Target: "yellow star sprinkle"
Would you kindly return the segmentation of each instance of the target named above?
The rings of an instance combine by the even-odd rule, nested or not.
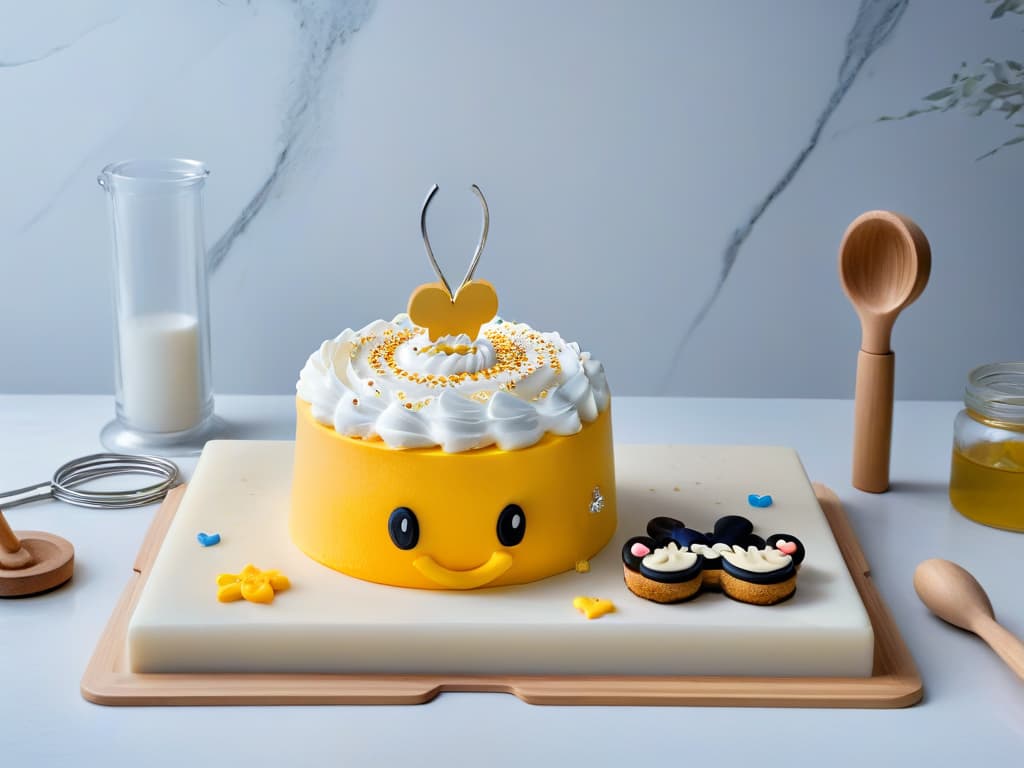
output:
[[[589,572],[590,568],[590,564],[588,560],[583,559],[576,561],[575,566],[575,571],[579,573],[585,573]]]
[[[251,564],[247,564],[239,574],[221,574],[217,576],[217,599],[221,602],[232,602],[242,599],[252,602],[267,604],[272,602],[276,593],[286,590],[290,587],[289,579],[277,570],[262,571]]]
[[[578,596],[573,599],[573,606],[585,615],[588,620],[598,618],[604,615],[615,611],[614,603],[610,600],[601,598],[582,596]]]

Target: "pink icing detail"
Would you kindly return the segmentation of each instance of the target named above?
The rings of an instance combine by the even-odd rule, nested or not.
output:
[[[635,557],[644,557],[652,552],[647,546],[639,542],[634,542],[630,549],[631,554]]]
[[[779,540],[774,547],[781,552],[788,555],[793,555],[797,550],[797,546],[795,542],[783,541]]]

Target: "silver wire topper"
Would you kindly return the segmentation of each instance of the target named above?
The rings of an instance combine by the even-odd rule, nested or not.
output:
[[[434,183],[428,193],[421,208],[420,223],[422,238],[430,263],[453,303],[458,291],[471,280],[478,264],[487,239],[489,228],[489,210],[484,195],[477,185],[473,184],[471,188],[478,198],[482,208],[483,216],[483,224],[478,243],[470,265],[458,289],[453,291],[434,256],[427,233],[426,220],[427,209],[439,189],[438,185]]]

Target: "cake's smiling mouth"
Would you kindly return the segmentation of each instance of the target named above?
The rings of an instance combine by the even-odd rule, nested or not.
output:
[[[472,569],[459,571],[449,569],[441,565],[429,555],[424,555],[413,561],[413,565],[421,574],[440,586],[450,589],[474,589],[485,585],[493,581],[506,572],[512,564],[512,557],[508,552],[500,551],[494,551],[485,563]]]

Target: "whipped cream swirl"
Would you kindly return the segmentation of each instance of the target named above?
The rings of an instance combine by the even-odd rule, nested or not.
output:
[[[439,447],[446,452],[456,453],[494,445],[505,450],[523,449],[538,442],[546,433],[571,436],[609,407],[610,395],[603,366],[575,343],[566,342],[556,333],[541,333],[524,324],[495,320],[482,327],[477,340],[461,334],[431,341],[425,330],[413,325],[405,314],[390,321],[379,320],[358,331],[348,329],[324,343],[307,360],[297,384],[298,397],[311,404],[313,418],[344,435],[383,442],[394,449]]]

